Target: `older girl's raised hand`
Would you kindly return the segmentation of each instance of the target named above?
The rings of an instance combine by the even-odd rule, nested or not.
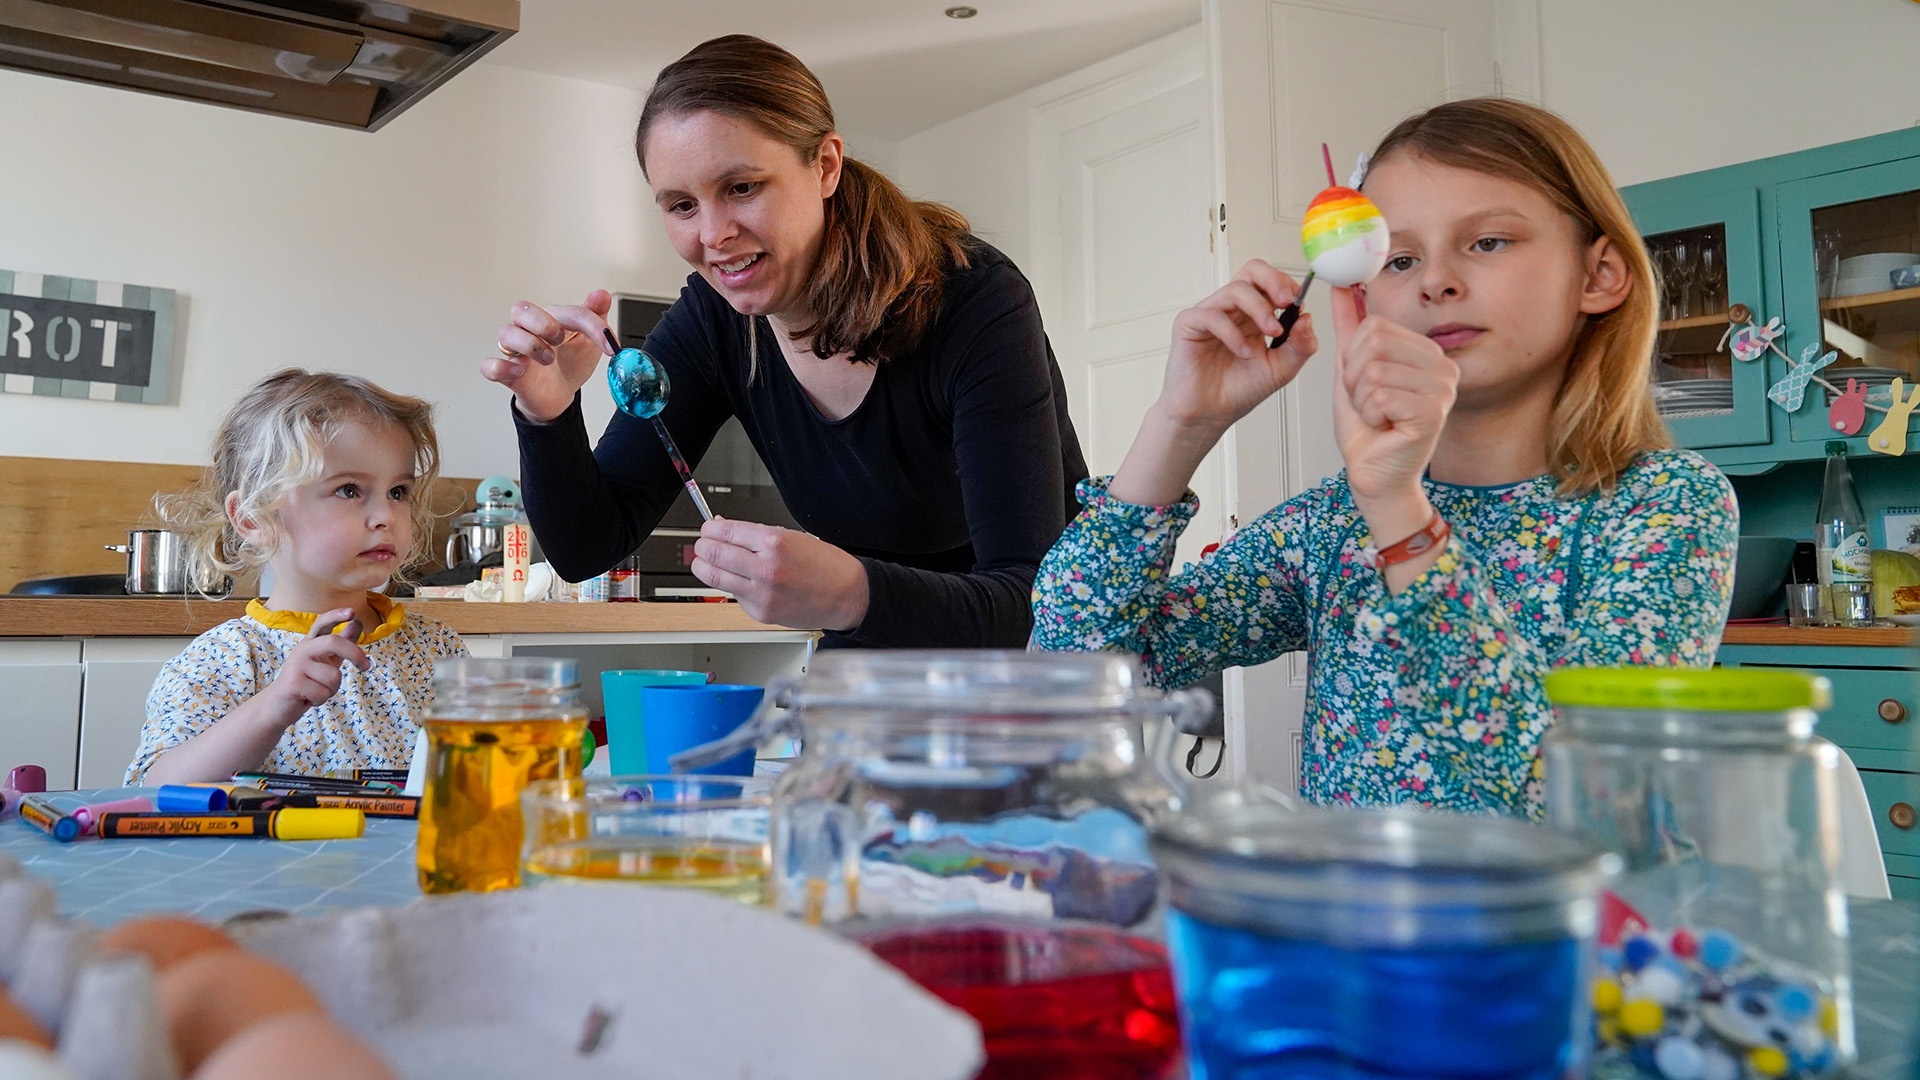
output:
[[[1224,430],[1292,380],[1318,346],[1310,316],[1302,315],[1284,347],[1269,349],[1268,339],[1282,333],[1276,311],[1292,302],[1300,292],[1294,279],[1258,258],[1247,263],[1233,280],[1193,307],[1182,311],[1174,318],[1173,341],[1158,405],[1173,422],[1211,431],[1216,440]]]
[[[581,305],[563,305],[544,309],[525,300],[513,304],[509,323],[500,328],[498,342],[503,355],[489,358],[480,364],[483,376],[512,390],[521,413],[535,422],[548,422],[566,410],[579,390],[593,374],[603,356],[608,355],[606,317],[611,309],[611,294],[604,290],[593,290]]]
[[[1198,304],[1177,314],[1161,395],[1153,405],[1108,491],[1117,499],[1144,505],[1167,505],[1180,499],[1198,466],[1227,428],[1289,382],[1318,348],[1311,316],[1301,315],[1284,347],[1270,348],[1267,339],[1283,331],[1276,313],[1299,295],[1295,281],[1271,265],[1258,259],[1247,263],[1233,280]]]

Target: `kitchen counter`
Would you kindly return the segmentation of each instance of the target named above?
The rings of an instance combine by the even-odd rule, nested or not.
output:
[[[440,621],[463,635],[516,634],[750,633],[771,632],[789,635],[796,631],[755,621],[735,603],[481,603],[403,600],[407,609]],[[244,615],[245,600],[211,601],[173,597],[0,597],[0,637],[172,637],[196,635],[224,621]]]

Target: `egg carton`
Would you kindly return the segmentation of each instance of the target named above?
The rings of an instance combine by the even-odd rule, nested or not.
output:
[[[396,908],[359,908],[323,916],[241,920],[225,928],[243,947],[291,970],[325,1003],[333,1019],[375,1048],[405,1080],[458,1077],[462,1080],[799,1080],[822,1077],[883,1080],[967,1080],[985,1063],[980,1033],[972,1018],[940,1001],[857,945],[773,913],[699,893],[663,889],[583,886],[435,897]],[[101,951],[95,927],[56,915],[53,889],[0,855],[0,975],[19,1004],[58,1038],[45,1080],[180,1080],[155,991],[155,973],[143,956]]]

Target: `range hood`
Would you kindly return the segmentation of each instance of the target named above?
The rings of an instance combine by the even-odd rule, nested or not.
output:
[[[0,0],[0,66],[331,124],[373,131],[517,31],[520,0],[4,0]]]

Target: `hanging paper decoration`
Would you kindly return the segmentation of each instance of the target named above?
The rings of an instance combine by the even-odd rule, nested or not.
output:
[[[1853,378],[1848,378],[1845,391],[1829,405],[1829,426],[1833,431],[1850,436],[1857,434],[1863,428],[1866,415],[1866,388]]]
[[[1838,360],[1838,351],[1831,351],[1815,360],[1820,343],[1816,342],[1807,346],[1798,362],[1788,359],[1789,374],[1770,388],[1767,393],[1768,397],[1788,412],[1795,412],[1802,406],[1807,386],[1819,371]]]
[[[1739,361],[1753,361],[1771,349],[1785,356],[1772,342],[1785,332],[1781,318],[1775,317],[1764,326],[1756,326],[1750,322],[1744,327],[1732,332],[1730,348],[1733,356]]]
[[[1868,438],[1869,446],[1873,451],[1891,456],[1902,456],[1906,452],[1908,419],[1915,408],[1920,406],[1920,387],[1916,387],[1911,397],[1903,400],[1904,381],[1896,376],[1891,383],[1892,399],[1886,417]]]

